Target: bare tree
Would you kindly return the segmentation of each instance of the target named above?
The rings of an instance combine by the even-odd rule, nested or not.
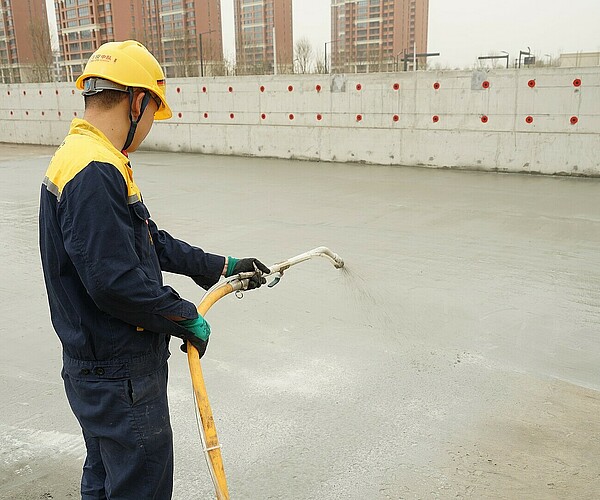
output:
[[[29,26],[29,30],[33,56],[32,67],[32,80],[35,82],[50,82],[53,78],[53,57],[52,53],[49,29],[46,21],[39,19],[31,19]]]
[[[228,54],[224,54],[222,60],[218,61],[214,61],[211,65],[211,76],[232,76],[236,74],[236,67],[234,62],[232,56]]]
[[[325,74],[326,72],[326,65],[323,53],[320,50],[316,52],[315,61],[315,73],[320,74]]]
[[[303,37],[296,42],[294,49],[294,60],[299,73],[303,74],[310,73],[312,64],[313,54],[313,48],[309,38]]]
[[[193,57],[194,47],[194,40],[187,29],[178,29],[172,33],[172,45],[174,57],[174,68],[176,77],[187,77],[198,76],[198,61]]]

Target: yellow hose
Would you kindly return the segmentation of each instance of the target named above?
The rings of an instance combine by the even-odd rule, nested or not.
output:
[[[227,484],[217,432],[205,385],[198,350],[188,341],[187,346],[188,362],[198,409],[203,429],[205,450],[218,500],[229,500],[229,496]],[[198,311],[203,317],[215,302],[234,291],[231,284],[226,283],[205,296],[197,307]]]
[[[188,341],[187,348],[188,362],[198,409],[203,429],[203,435],[204,449],[213,482],[216,492],[217,500],[230,500],[217,433],[203,377],[198,351]],[[245,290],[248,285],[248,279],[255,273],[242,273],[231,278],[233,281],[216,285],[214,289],[204,296],[197,308],[199,313],[204,316],[217,301],[236,290]],[[289,267],[318,256],[325,257],[331,261],[336,268],[342,268],[344,264],[343,260],[326,247],[319,247],[307,252],[296,256],[283,262],[273,265],[269,274],[264,276],[277,274],[282,275]]]

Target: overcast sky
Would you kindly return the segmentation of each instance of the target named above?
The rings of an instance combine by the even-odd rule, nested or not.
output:
[[[600,51],[600,0],[498,0],[490,2],[483,0],[430,0],[428,51],[441,53],[440,57],[435,59],[435,63],[451,67],[467,67],[472,65],[478,56],[508,51],[513,60],[518,57],[518,51],[531,47],[532,52],[544,59],[547,53],[555,58],[560,52]],[[330,40],[330,0],[293,0],[294,28],[294,40],[305,37],[311,40],[316,51],[323,52],[324,43]],[[221,0],[222,9],[224,48],[225,54],[233,57],[235,50],[233,14],[233,0]],[[53,0],[46,0],[50,8],[53,13]]]

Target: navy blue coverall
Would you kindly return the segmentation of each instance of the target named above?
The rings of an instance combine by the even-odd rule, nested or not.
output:
[[[170,335],[188,339],[190,332],[166,317],[197,318],[196,307],[163,283],[161,270],[191,276],[201,287],[208,288],[218,281],[225,263],[225,257],[207,253],[173,237],[156,226],[143,202],[127,157],[117,150],[102,133],[84,120],[74,119],[68,135],[53,157],[41,189],[39,226],[41,256],[52,322],[63,346],[63,378],[69,403],[81,426],[87,450],[81,485],[82,499],[169,499],[172,493],[173,449],[167,397],[167,365]]]

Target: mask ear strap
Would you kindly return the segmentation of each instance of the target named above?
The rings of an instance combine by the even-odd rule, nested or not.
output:
[[[132,114],[132,108],[134,97],[134,91],[131,87],[128,89],[129,95],[129,113],[130,127],[126,141],[121,151],[127,151],[133,140],[139,122],[142,118],[144,112],[150,100],[151,96],[149,91],[145,91],[143,99],[141,105],[140,113],[137,119],[138,120],[134,120]]]

